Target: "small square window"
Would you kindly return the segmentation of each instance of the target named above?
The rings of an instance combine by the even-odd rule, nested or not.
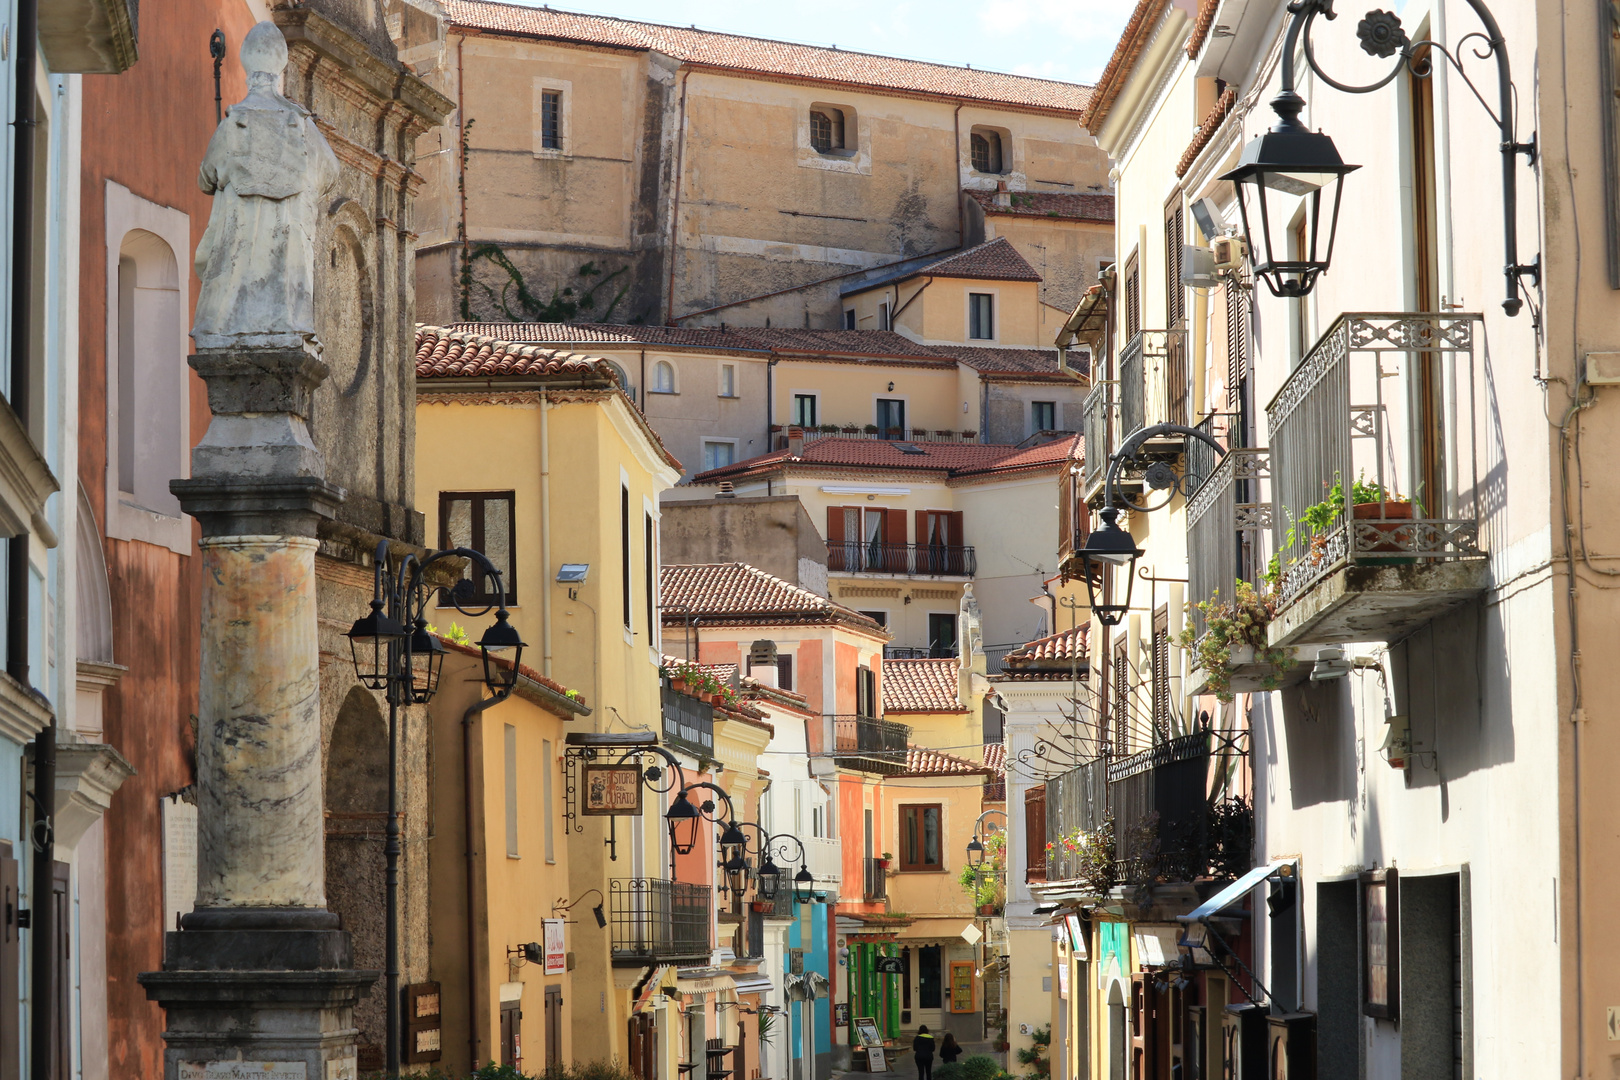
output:
[[[795,394],[793,400],[793,425],[805,428],[812,428],[818,426],[818,401],[815,394]]]
[[[703,462],[705,471],[724,467],[734,464],[736,447],[734,442],[705,440],[702,445]]]
[[[969,303],[969,337],[973,339],[986,340],[994,340],[993,294],[970,293],[968,297]]]
[[[506,605],[517,603],[515,575],[512,566],[512,554],[514,550],[514,491],[499,492],[441,492],[439,500],[440,548],[469,547],[483,553],[502,574]],[[501,603],[503,599],[497,588],[495,578],[479,569],[469,567],[464,573],[471,577],[473,589],[469,602],[481,604]],[[441,607],[451,602],[441,595]]]
[[[856,329],[856,311],[852,308],[844,311],[843,316],[843,328],[849,330]]]
[[[988,131],[973,131],[970,141],[973,170],[982,173],[999,174],[1003,171],[1002,164],[1002,141],[999,133]]]
[[[732,364],[721,364],[720,369],[720,379],[719,396],[733,398],[738,397],[737,388],[736,366]]]
[[[845,149],[844,115],[842,111],[834,108],[821,108],[810,111],[811,145],[819,153],[828,153]]]
[[[1034,432],[1056,430],[1056,402],[1035,401],[1031,403],[1032,428]]]
[[[558,90],[547,90],[542,92],[541,111],[541,146],[545,149],[562,149],[561,128],[561,106],[562,92]]]

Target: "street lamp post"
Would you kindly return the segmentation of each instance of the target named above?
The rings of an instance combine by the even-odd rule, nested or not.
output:
[[[754,822],[745,821],[736,823],[741,827],[754,829],[759,835],[755,851],[761,863],[755,876],[760,896],[767,901],[774,901],[780,890],[784,869],[775,863],[775,856],[781,856],[790,869],[794,857],[791,853],[796,847],[800,868],[793,878],[794,898],[800,903],[809,902],[813,889],[814,876],[808,869],[807,851],[799,838],[791,834],[768,834],[763,827]]]
[[[983,975],[987,950],[989,916],[983,916],[980,910],[980,878],[987,854],[985,840],[989,836],[983,832],[985,819],[993,815],[999,815],[1002,819],[1004,832],[1009,819],[1005,811],[992,808],[982,812],[975,821],[972,836],[967,846],[967,858],[974,871],[973,895],[976,919],[982,918],[985,924],[979,942],[974,945],[977,954],[975,968]],[[988,1028],[989,1019],[986,1015],[985,1023]]]
[[[374,558],[374,595],[369,613],[356,621],[348,633],[357,678],[370,690],[383,690],[388,704],[388,805],[385,829],[385,885],[386,1069],[390,1076],[398,1074],[401,1052],[398,944],[398,864],[401,851],[397,785],[399,705],[428,704],[436,692],[446,650],[428,630],[425,609],[432,598],[443,593],[462,614],[478,618],[497,606],[495,622],[484,632],[479,643],[486,684],[498,701],[507,697],[515,685],[524,642],[509,621],[501,572],[482,553],[466,547],[432,553],[419,561],[412,553],[395,569],[389,568],[387,540],[379,542]],[[495,581],[494,595],[503,598],[501,603],[472,610],[463,607],[459,589],[427,583],[424,572],[436,562],[453,557],[466,559]],[[503,671],[497,655],[511,650],[510,668]]]

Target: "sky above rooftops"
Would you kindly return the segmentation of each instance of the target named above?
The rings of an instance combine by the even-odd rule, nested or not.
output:
[[[852,0],[823,0],[812,7],[788,4],[760,4],[752,0],[589,0],[583,3],[552,2],[560,10],[668,24],[803,43],[1072,82],[1093,84],[1100,75],[1134,6],[1125,0],[902,0],[881,6]],[[527,0],[507,0],[541,7]]]

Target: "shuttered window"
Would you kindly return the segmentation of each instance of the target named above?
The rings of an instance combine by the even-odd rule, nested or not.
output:
[[[1026,838],[1026,849],[1025,853],[1026,869],[1025,882],[1045,881],[1047,876],[1047,852],[1046,789],[1044,784],[1026,790],[1024,804],[1024,834]]]
[[[1140,283],[1139,263],[1134,252],[1127,264],[1124,276],[1124,310],[1125,334],[1127,342],[1141,331]]]
[[[1170,662],[1171,656],[1167,608],[1161,607],[1156,615],[1152,639],[1152,700],[1154,737],[1157,742],[1169,741],[1172,707],[1170,688]]]
[[[1171,205],[1166,207],[1165,228],[1166,305],[1166,329],[1180,329],[1185,323],[1186,313],[1185,290],[1181,282],[1182,272],[1184,229],[1184,212],[1178,192]]]
[[[1247,394],[1246,383],[1248,376],[1248,302],[1246,292],[1234,276],[1223,287],[1226,327],[1227,371],[1226,377],[1228,405],[1233,411],[1246,412],[1244,405]]]
[[[1113,685],[1114,753],[1115,758],[1129,755],[1132,751],[1131,729],[1132,707],[1131,694],[1132,684],[1126,640],[1122,637],[1116,648],[1114,658]]]

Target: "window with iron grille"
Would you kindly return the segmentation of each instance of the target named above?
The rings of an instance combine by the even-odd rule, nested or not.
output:
[[[545,149],[562,149],[561,128],[561,114],[562,92],[558,90],[546,90],[542,92],[541,113],[541,146]]]
[[[440,548],[469,547],[483,553],[501,573],[506,593],[504,601],[508,606],[517,603],[515,575],[512,563],[514,544],[514,492],[441,492],[439,499]],[[494,579],[478,568],[469,566],[463,576],[470,578],[473,590],[468,603],[497,604],[503,602]],[[441,604],[449,604],[448,599],[441,599]]]
[[[811,111],[810,115],[812,147],[821,154],[845,149],[844,116],[842,111],[834,108],[819,108]]]
[[[982,173],[999,174],[1003,172],[1002,163],[1002,143],[1000,134],[990,131],[973,131],[970,137],[970,145],[973,170]]]

